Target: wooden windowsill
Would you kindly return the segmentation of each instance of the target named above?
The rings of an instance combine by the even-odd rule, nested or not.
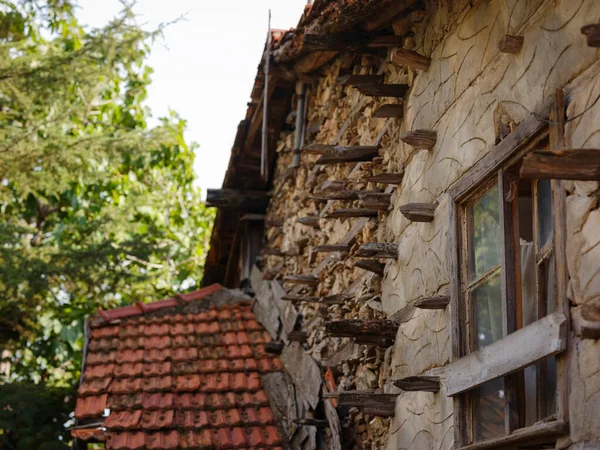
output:
[[[554,421],[552,422],[541,423],[525,428],[519,429],[509,435],[491,439],[484,441],[475,443],[458,448],[455,450],[483,450],[502,449],[510,446],[521,445],[533,445],[537,443],[542,443],[547,439],[569,434],[569,427],[568,423]]]

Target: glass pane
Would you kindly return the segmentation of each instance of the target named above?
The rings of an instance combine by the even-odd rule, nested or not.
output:
[[[521,239],[520,246],[521,276],[522,312],[522,321],[524,327],[538,320],[538,299],[536,287],[536,270],[535,251],[533,243]]]
[[[539,363],[528,367],[523,370],[524,380],[525,412],[525,426],[530,426],[552,415],[556,412],[556,358],[553,356],[544,360]]]
[[[499,215],[499,204],[498,187],[495,186],[470,207],[470,212],[472,223],[470,252],[471,254],[471,262],[470,279],[473,279],[500,264],[502,237]]]
[[[505,403],[504,384],[504,380],[502,378],[485,383],[472,391],[473,417],[473,425],[474,441],[480,441],[504,435],[505,431],[504,407]]]
[[[475,322],[473,330],[475,334],[475,350],[480,349],[502,338],[503,334],[502,303],[502,298],[500,270],[484,283],[471,290],[471,299],[475,316]]]
[[[551,180],[547,179],[537,181],[537,201],[539,237],[539,247],[541,248],[546,244],[552,233],[553,228],[552,209]]]
[[[556,311],[557,302],[556,299],[555,273],[554,256],[552,255],[544,260],[540,267],[542,280],[541,287],[542,307],[538,318],[541,318]]]

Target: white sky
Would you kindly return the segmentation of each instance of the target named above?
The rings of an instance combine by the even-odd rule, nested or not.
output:
[[[185,140],[198,142],[195,168],[204,197],[206,188],[220,188],[227,165],[238,124],[244,117],[266,38],[269,8],[272,13],[271,28],[289,29],[296,26],[307,0],[139,0],[134,9],[138,16],[138,22],[149,29],[183,15],[185,19],[166,28],[164,42],[155,45],[147,62],[155,70],[148,93],[148,104],[154,117],[165,116],[171,108],[189,122]],[[122,9],[118,0],[79,0],[78,16],[83,23],[95,27],[103,25]]]

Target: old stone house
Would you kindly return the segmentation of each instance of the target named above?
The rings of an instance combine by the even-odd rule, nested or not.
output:
[[[295,30],[271,32],[244,118],[238,128],[223,189],[208,192],[208,202],[219,208],[205,273],[205,285],[216,282],[254,294],[253,312],[274,341],[284,372],[271,405],[282,440],[289,448],[456,449],[600,449],[600,141],[600,3],[596,0],[317,0],[306,8]]]

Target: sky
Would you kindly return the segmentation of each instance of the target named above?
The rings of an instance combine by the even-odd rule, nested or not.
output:
[[[152,83],[148,91],[148,104],[154,117],[165,116],[171,108],[188,122],[186,141],[197,143],[195,170],[204,196],[207,188],[221,188],[238,124],[244,117],[267,34],[269,8],[272,14],[271,28],[286,29],[296,26],[307,0],[139,0],[134,8],[138,23],[148,29],[154,29],[161,23],[170,22],[180,17],[184,18],[166,28],[163,40],[154,44],[147,64],[153,68]],[[78,18],[93,28],[104,25],[123,8],[118,0],[79,0]]]

